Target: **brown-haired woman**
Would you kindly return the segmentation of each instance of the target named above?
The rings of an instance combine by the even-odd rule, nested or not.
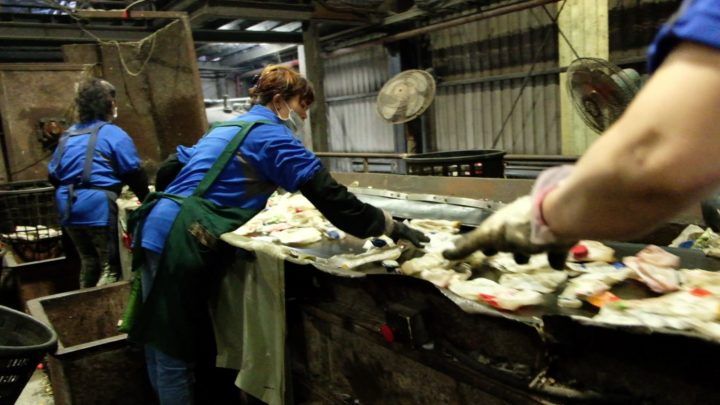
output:
[[[314,99],[312,85],[291,68],[270,65],[264,69],[251,93],[254,105],[248,113],[212,129],[193,147],[178,147],[178,159],[185,165],[163,193],[151,194],[138,212],[139,224],[136,239],[139,243],[137,267],[141,271],[144,303],[130,330],[131,339],[145,344],[149,376],[162,403],[193,403],[193,362],[199,357],[198,344],[212,334],[207,312],[207,302],[211,281],[211,269],[220,265],[223,257],[221,243],[214,243],[222,233],[234,230],[264,208],[268,198],[279,186],[290,192],[300,191],[337,227],[353,235],[363,238],[385,234],[395,239],[406,239],[417,245],[428,240],[423,234],[407,227],[379,209],[361,202],[333,179],[317,157],[295,138],[291,127],[300,125]]]
[[[71,238],[81,259],[80,288],[94,287],[116,282],[120,276],[117,233],[117,207],[115,202],[123,184],[128,184],[141,201],[148,193],[147,178],[132,139],[126,132],[112,122],[117,116],[116,91],[112,83],[93,77],[79,84],[75,99],[78,121],[62,135],[48,168],[48,177],[56,189],[56,202],[62,225]]]

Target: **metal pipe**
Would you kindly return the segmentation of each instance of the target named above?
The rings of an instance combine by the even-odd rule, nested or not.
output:
[[[514,154],[506,154],[503,158],[507,161],[511,160],[514,161],[558,161],[573,162],[577,160],[580,156],[556,155],[536,155]]]
[[[314,154],[319,157],[347,158],[361,158],[366,159],[370,158],[389,159],[403,159],[413,155],[406,153],[384,153],[370,152],[366,153],[360,152],[315,152]]]
[[[530,1],[503,6],[475,14],[434,24],[387,36],[347,48],[342,48],[328,53],[327,57],[334,57],[354,52],[376,45],[403,40],[442,29],[448,28],[476,21],[487,19],[552,3],[558,2],[561,0],[530,0]]]
[[[238,76],[242,79],[254,76],[255,75],[259,74],[263,71],[264,67],[260,68],[249,71],[244,72]],[[299,65],[299,59],[293,59],[293,60],[286,62],[276,64],[277,66],[294,67],[298,67]]]

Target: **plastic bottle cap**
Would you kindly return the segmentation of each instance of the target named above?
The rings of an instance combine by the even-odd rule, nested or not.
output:
[[[392,329],[389,325],[383,323],[380,327],[380,332],[388,343],[393,343],[394,341],[394,333]]]
[[[387,242],[385,240],[377,238],[378,239],[372,239],[371,242],[375,247],[383,247],[387,246]]]
[[[574,246],[570,249],[571,255],[572,253],[573,258],[578,259],[586,258],[587,257],[589,252],[587,247],[583,245],[579,244]]]

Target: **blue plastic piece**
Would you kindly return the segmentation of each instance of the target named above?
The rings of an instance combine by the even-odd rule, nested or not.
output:
[[[694,241],[693,240],[689,240],[681,243],[679,245],[680,248],[690,249],[694,245]]]

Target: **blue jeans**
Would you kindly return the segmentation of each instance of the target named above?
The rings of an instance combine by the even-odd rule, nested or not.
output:
[[[145,345],[145,356],[148,375],[152,386],[159,399],[161,405],[192,405],[194,401],[194,380],[193,365],[183,360],[172,357],[149,345]],[[143,300],[146,300],[159,266],[160,255],[145,249],[146,262],[141,275],[142,279],[142,286]]]

